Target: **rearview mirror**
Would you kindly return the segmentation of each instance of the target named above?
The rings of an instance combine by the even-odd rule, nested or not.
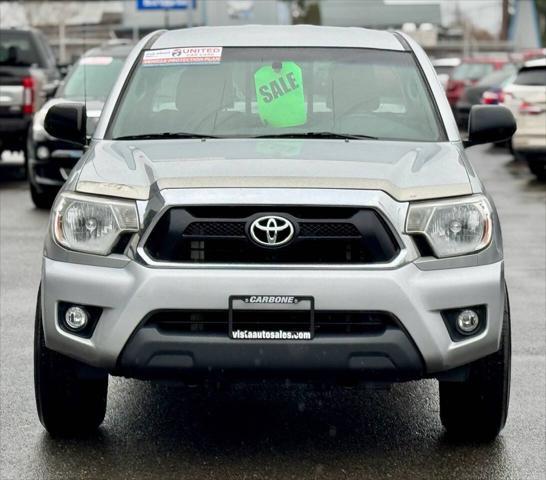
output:
[[[502,142],[510,139],[516,130],[516,122],[513,115],[510,110],[503,106],[497,105],[476,105],[471,108],[468,125],[468,140],[464,141],[465,148],[473,145]]]
[[[47,133],[57,138],[81,145],[85,145],[86,141],[86,109],[84,104],[78,103],[60,103],[50,107],[46,115],[44,122],[44,127]]]

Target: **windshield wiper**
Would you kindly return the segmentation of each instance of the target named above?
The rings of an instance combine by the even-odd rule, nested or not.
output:
[[[300,133],[296,132],[290,133],[269,134],[248,137],[246,136],[240,138],[253,138],[257,139],[264,138],[291,138],[295,139],[302,138],[342,139],[346,140],[353,139],[368,139],[377,140],[378,137],[356,134],[345,134],[330,132],[304,132]],[[217,136],[183,132],[164,132],[160,133],[138,134],[115,137],[114,140],[135,140],[158,139],[194,138],[199,139],[207,139],[222,138],[222,137]]]
[[[165,139],[188,138],[200,139],[219,138],[219,137],[208,135],[204,135],[195,133],[177,132],[164,132],[162,133],[156,133],[140,134],[130,135],[115,137],[114,140],[135,140],[158,139]]]
[[[325,131],[323,132],[308,132],[296,133],[298,132],[286,133],[272,134],[262,135],[251,137],[254,138],[311,138],[336,139],[343,139],[347,140],[352,139],[369,139],[376,140],[379,138],[374,136],[355,134],[349,134],[330,132]]]

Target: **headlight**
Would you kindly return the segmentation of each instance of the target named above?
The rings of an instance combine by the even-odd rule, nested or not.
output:
[[[406,233],[424,235],[427,239],[436,256],[445,257],[467,254],[478,251],[486,247],[491,241],[492,231],[491,208],[486,198],[482,194],[462,199],[415,203],[410,205],[406,223]]]
[[[53,227],[55,240],[61,245],[72,250],[103,255],[109,254],[123,232],[138,232],[138,216],[135,202],[130,201],[81,195],[73,193],[62,193],[57,200],[54,209],[54,223]]]

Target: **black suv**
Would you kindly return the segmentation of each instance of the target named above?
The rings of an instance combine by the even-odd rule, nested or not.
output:
[[[44,129],[44,119],[51,106],[61,102],[85,102],[87,114],[86,134],[91,135],[98,120],[105,101],[133,45],[121,40],[115,40],[103,46],[87,51],[71,69],[69,73],[58,89],[54,97],[44,104],[42,108],[35,115],[32,127],[32,134],[28,138],[28,150],[29,164],[28,174],[32,199],[37,208],[50,208],[56,194],[83,153],[81,146],[50,136]]]
[[[3,150],[24,151],[26,157],[27,136],[34,112],[39,109],[45,98],[53,93],[59,84],[60,76],[55,57],[45,37],[40,31],[33,29],[0,29],[0,159]]]

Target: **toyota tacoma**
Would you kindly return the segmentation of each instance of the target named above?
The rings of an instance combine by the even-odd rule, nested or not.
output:
[[[494,205],[465,154],[466,146],[509,139],[516,127],[511,112],[502,106],[475,106],[471,110],[468,138],[462,141],[441,83],[423,50],[406,34],[362,29],[306,26],[246,26],[242,27],[209,27],[149,33],[131,52],[112,91],[85,152],[55,200],[45,244],[35,328],[35,388],[39,418],[50,434],[73,434],[98,428],[105,416],[109,374],[140,379],[176,379],[186,383],[279,380],[357,385],[366,382],[395,382],[432,378],[439,380],[441,421],[450,435],[470,440],[495,438],[507,421],[510,378],[510,314],[504,275],[501,233]],[[49,135],[82,145],[86,143],[85,104],[75,102],[52,105],[43,124]]]

